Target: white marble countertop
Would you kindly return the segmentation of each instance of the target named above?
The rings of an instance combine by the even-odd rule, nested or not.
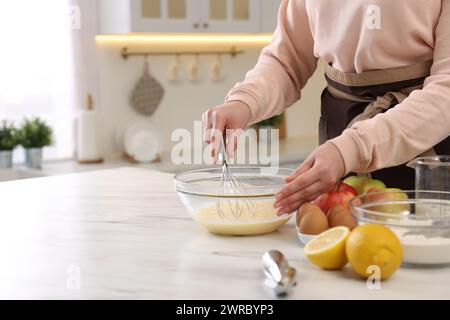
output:
[[[436,269],[401,269],[389,280],[382,283],[381,290],[369,290],[364,281],[356,277],[349,267],[337,272],[323,271],[310,264],[304,257],[292,224],[286,226],[276,233],[257,237],[222,237],[211,235],[191,220],[179,202],[172,184],[172,175],[135,168],[117,169],[6,182],[0,183],[1,202],[0,247],[2,257],[0,265],[0,298],[58,298],[219,299],[260,299],[271,298],[262,287],[261,257],[264,251],[274,249],[282,250],[298,272],[298,285],[289,297],[296,299],[334,298],[351,299],[383,299],[450,298],[450,268]]]

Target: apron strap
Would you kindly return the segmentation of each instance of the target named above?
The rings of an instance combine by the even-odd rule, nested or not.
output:
[[[333,68],[329,65],[326,65],[326,76],[335,82],[345,86],[367,86],[404,81],[421,78],[429,76],[431,67],[433,61],[431,60],[404,67],[358,73],[345,73]],[[388,92],[382,96],[376,98],[352,95],[339,89],[328,83],[327,89],[332,96],[342,99],[355,102],[364,102],[368,104],[362,113],[357,116],[348,124],[347,128],[349,128],[354,124],[359,121],[370,119],[380,113],[384,112],[393,106],[402,102],[415,90],[419,90],[423,88],[423,84],[416,86],[404,88],[400,90]],[[420,155],[423,156],[432,156],[436,154],[433,148]]]
[[[405,81],[429,76],[433,60],[429,60],[408,66],[363,72],[361,73],[348,73],[337,70],[327,63],[325,67],[325,72],[328,77],[335,82],[336,82],[345,86],[368,86],[384,84]]]
[[[362,113],[357,116],[348,124],[347,128],[351,127],[354,123],[368,119],[372,118],[378,114],[383,112],[387,110],[394,105],[398,104],[404,101],[408,97],[411,92],[415,90],[422,89],[424,85],[420,85],[403,89],[395,92],[387,92],[385,95],[378,97],[373,101],[369,103]]]

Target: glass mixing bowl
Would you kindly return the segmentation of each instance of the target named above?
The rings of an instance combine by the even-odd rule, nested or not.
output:
[[[354,198],[350,203],[353,215],[359,224],[372,223],[388,226],[398,237],[403,247],[403,261],[404,265],[421,266],[440,266],[450,264],[450,192],[430,191],[383,191],[379,192],[369,193]]]
[[[273,205],[275,201],[275,193],[285,186],[284,179],[294,172],[290,169],[266,167],[230,167],[230,171],[243,186],[237,193],[235,189],[219,192],[219,187],[222,176],[222,167],[217,167],[186,172],[176,175],[174,181],[180,200],[193,219],[213,233],[224,235],[258,235],[272,232],[277,230],[290,219],[292,213],[281,216],[277,215]],[[241,207],[239,217],[233,209],[237,206]],[[222,209],[219,214],[219,204]]]

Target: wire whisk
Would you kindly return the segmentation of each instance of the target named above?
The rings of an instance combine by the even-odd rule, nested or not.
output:
[[[218,195],[229,199],[223,200],[219,200],[217,203],[217,212],[221,218],[226,218],[231,214],[234,218],[238,219],[245,213],[252,217],[255,215],[256,207],[254,202],[245,198],[251,193],[246,186],[235,177],[230,170],[228,163],[228,159],[226,149],[226,145],[224,139],[222,138],[221,150],[219,157],[222,163],[222,173],[218,191]],[[236,199],[240,197],[245,199]]]

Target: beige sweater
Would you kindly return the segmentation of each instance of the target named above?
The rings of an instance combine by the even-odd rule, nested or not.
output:
[[[340,136],[330,141],[340,150],[345,163],[346,172],[367,172],[404,163],[427,150],[450,135],[450,0],[283,0],[279,13],[279,22],[271,44],[264,48],[255,68],[248,72],[244,81],[236,85],[227,96],[226,101],[238,100],[246,103],[252,111],[252,123],[280,113],[299,99],[301,90],[315,70],[319,57],[337,69],[346,72],[360,72],[405,66],[434,58],[431,75],[427,78],[423,89],[414,91],[409,97],[396,107],[369,120],[358,122]]]

